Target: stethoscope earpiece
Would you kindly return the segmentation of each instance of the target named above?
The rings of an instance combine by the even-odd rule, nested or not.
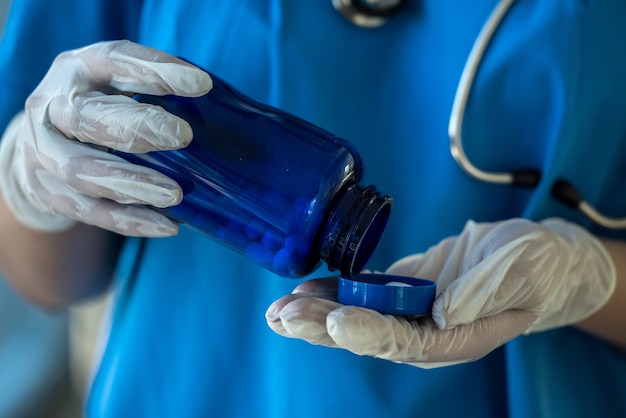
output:
[[[332,0],[334,8],[338,11],[348,20],[355,25],[364,28],[375,28],[383,25],[387,20],[391,16],[398,12],[404,4],[406,0]]]

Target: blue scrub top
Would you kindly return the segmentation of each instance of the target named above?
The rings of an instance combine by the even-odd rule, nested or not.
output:
[[[590,203],[608,215],[626,216],[626,119],[615,109],[626,109],[626,55],[621,53],[626,35],[626,4],[620,1],[518,0],[499,28],[480,69],[467,109],[464,137],[465,151],[476,165],[487,170],[508,170],[529,166],[542,169],[542,183],[532,191],[481,183],[466,176],[451,158],[448,147],[447,124],[458,79],[473,42],[496,2],[492,0],[463,1],[409,0],[405,10],[382,28],[371,30],[354,27],[334,11],[330,1],[238,0],[50,1],[14,1],[12,17],[0,49],[0,78],[7,96],[0,106],[0,123],[5,123],[20,107],[59,51],[106,39],[127,38],[185,58],[215,73],[253,98],[283,108],[355,143],[365,162],[364,184],[373,184],[396,200],[390,223],[369,267],[382,270],[402,256],[423,251],[446,236],[458,234],[467,220],[489,221],[521,216],[537,220],[556,215],[580,223],[597,234],[626,239],[626,232],[602,230],[548,196],[552,180],[562,176],[575,183]],[[164,239],[129,239],[120,258],[116,281],[117,302],[108,344],[93,384],[87,408],[89,417],[187,417],[206,416],[249,417],[453,417],[626,416],[626,354],[570,327],[517,338],[477,362],[439,369],[425,370],[278,337],[265,325],[264,313],[271,301],[291,291],[298,281],[277,277],[191,229],[183,228],[178,236]],[[323,267],[314,276],[329,275]]]

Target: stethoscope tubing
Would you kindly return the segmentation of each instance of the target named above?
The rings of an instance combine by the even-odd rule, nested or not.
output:
[[[376,28],[385,24],[389,18],[398,12],[403,6],[406,0],[332,0],[333,7],[344,16],[349,21],[358,27],[367,28]]]
[[[471,177],[484,182],[534,188],[538,185],[541,179],[541,172],[533,168],[527,168],[505,172],[491,172],[480,169],[472,163],[465,153],[462,141],[462,130],[466,108],[480,63],[495,33],[516,0],[500,0],[487,19],[475,41],[469,54],[460,77],[454,99],[448,126],[448,132],[452,157],[461,169]],[[389,17],[397,13],[405,4],[407,0],[332,0],[333,7],[354,25],[365,28],[376,28],[386,23]],[[551,187],[551,195],[560,202],[579,211],[598,225],[610,229],[626,229],[626,218],[615,218],[606,216],[599,212],[583,198],[570,182],[559,178]]]
[[[536,187],[541,178],[541,171],[531,168],[518,170],[510,172],[488,172],[480,169],[471,162],[465,153],[462,143],[462,135],[463,121],[467,104],[477,71],[487,48],[497,29],[515,1],[516,0],[501,0],[488,18],[475,41],[468,57],[460,78],[455,95],[448,127],[448,131],[450,143],[450,151],[454,159],[461,168],[472,177],[481,181],[497,184],[506,184],[531,188]],[[584,199],[571,183],[565,180],[559,179],[552,184],[551,195],[557,200],[579,211],[596,224],[609,229],[626,229],[626,218],[614,218],[603,215]]]
[[[450,149],[453,157],[461,168],[474,178],[491,183],[513,184],[513,173],[492,173],[481,170],[471,163],[464,151],[462,144],[462,129],[466,106],[479,65],[493,35],[511,6],[514,0],[501,0],[489,17],[475,41],[462,72],[455,96],[448,127],[448,132],[450,140]]]

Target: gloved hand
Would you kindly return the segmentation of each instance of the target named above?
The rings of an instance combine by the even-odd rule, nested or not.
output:
[[[432,309],[432,315],[414,319],[399,316],[383,315],[368,309],[342,305],[336,302],[336,279],[319,279],[303,283],[292,294],[275,301],[266,312],[267,322],[274,331],[283,336],[303,339],[311,343],[346,349],[360,355],[367,355],[427,368],[466,362],[481,358],[497,347],[519,335],[573,324],[587,317],[602,307],[610,297],[616,284],[616,272],[612,260],[599,240],[577,225],[558,219],[549,219],[539,223],[518,219],[493,223],[467,223],[460,235],[446,239],[426,252],[401,259],[389,268],[387,273],[429,279],[437,282],[437,296]]]
[[[138,103],[129,97],[130,93],[142,93],[156,95],[173,94],[185,96],[201,96],[211,89],[212,81],[209,75],[188,63],[159,51],[126,41],[100,43],[63,53],[58,56],[41,82],[26,101],[25,110],[15,117],[5,132],[0,145],[0,190],[7,205],[18,220],[32,229],[51,232],[66,230],[77,221],[98,226],[124,235],[165,236],[178,233],[177,224],[143,204],[160,208],[178,204],[182,198],[182,190],[176,182],[154,170],[129,163],[106,151],[112,149],[133,153],[182,148],[192,140],[192,130],[187,122],[152,105]]]

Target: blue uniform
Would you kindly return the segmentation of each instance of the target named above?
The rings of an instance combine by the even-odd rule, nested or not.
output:
[[[41,311],[19,296],[4,280],[4,276],[0,274],[0,389],[2,393],[0,397],[0,417],[11,417],[32,415],[49,409],[52,395],[57,397],[65,388],[68,365],[68,319],[66,314],[52,314]],[[3,32],[9,1],[0,1],[0,37]],[[32,402],[37,399],[37,403]]]
[[[624,53],[626,5],[622,1],[518,0],[502,23],[481,65],[466,113],[464,131],[466,153],[478,167],[496,171],[532,166],[543,170],[542,182],[534,191],[487,184],[469,178],[456,165],[448,150],[447,124],[458,79],[473,42],[496,2],[492,0],[462,1],[410,0],[405,10],[382,28],[371,30],[354,27],[334,11],[329,1],[226,0],[62,1],[15,0],[13,16],[0,49],[0,81],[6,88],[0,111],[3,124],[19,109],[58,52],[104,39],[126,38],[180,56],[208,69],[253,98],[287,110],[355,143],[366,165],[363,184],[374,184],[395,201],[390,224],[369,266],[380,271],[402,256],[423,251],[446,236],[459,234],[466,220],[489,221],[521,216],[537,220],[556,215],[580,223],[598,234],[626,238],[626,232],[601,230],[549,196],[552,180],[567,177],[602,213],[626,217],[626,119],[621,115],[626,106],[626,57]],[[424,370],[278,337],[265,324],[264,313],[269,303],[291,290],[298,281],[277,277],[192,229],[183,228],[178,236],[164,239],[128,239],[118,264],[115,290],[118,295],[109,339],[86,406],[90,417],[198,417],[407,417],[424,416],[455,417],[626,416],[626,354],[571,327],[520,337],[475,363],[431,370]],[[330,275],[322,268],[314,276]]]

